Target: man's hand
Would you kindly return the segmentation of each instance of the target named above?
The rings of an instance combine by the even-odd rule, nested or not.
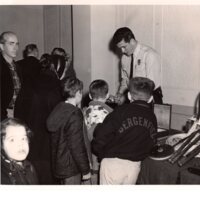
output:
[[[90,172],[87,174],[82,176],[82,180],[87,180],[91,178],[91,173]]]

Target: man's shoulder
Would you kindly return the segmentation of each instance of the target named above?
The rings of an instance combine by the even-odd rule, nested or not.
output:
[[[131,56],[128,56],[124,54],[121,56],[121,62],[130,62],[131,60]]]
[[[140,52],[144,53],[157,54],[158,54],[156,50],[153,48],[147,45],[139,43],[138,45],[140,46]]]

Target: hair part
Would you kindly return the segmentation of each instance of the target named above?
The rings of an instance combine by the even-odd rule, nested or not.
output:
[[[62,78],[61,84],[62,90],[62,94],[65,100],[69,99],[70,98],[74,98],[76,94],[77,90],[78,91],[82,92],[83,88],[83,82],[78,79],[74,77],[67,77],[63,79]]]
[[[107,82],[101,79],[96,79],[98,80],[94,80],[90,85],[89,88],[89,92],[91,96],[92,99],[106,98],[107,95],[109,90],[109,87]]]

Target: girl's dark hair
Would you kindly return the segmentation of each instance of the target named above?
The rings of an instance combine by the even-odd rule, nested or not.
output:
[[[63,56],[66,62],[67,61],[69,60],[69,56],[63,48],[57,47],[53,49],[51,53],[52,56],[58,55],[59,56]]]
[[[51,55],[58,55],[65,56],[66,54],[65,50],[63,48],[57,47],[52,50]]]
[[[27,125],[19,119],[15,118],[8,118],[4,120],[1,123],[1,128],[0,132],[1,138],[1,147],[2,149],[3,140],[6,135],[6,128],[9,126],[20,126],[24,127],[28,138],[30,139],[33,135],[33,133]]]
[[[106,81],[100,79],[96,79],[98,80],[94,80],[90,85],[89,88],[89,92],[92,98],[92,99],[105,98],[108,93],[108,85]]]
[[[62,94],[65,100],[69,99],[67,98],[71,98],[75,97],[76,92],[78,91],[82,91],[83,89],[83,82],[76,78],[72,77],[68,77],[64,78],[61,82],[62,90]]]
[[[40,62],[40,64],[43,70],[44,69],[50,69],[53,62],[52,60],[52,56],[50,54],[46,53],[42,55],[39,62]]]

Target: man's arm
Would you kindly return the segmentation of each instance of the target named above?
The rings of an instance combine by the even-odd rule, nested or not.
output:
[[[160,85],[161,87],[161,67],[160,56],[154,51],[149,51],[146,56],[146,63],[147,77],[152,80],[154,81],[155,85],[155,89],[159,87]]]
[[[118,91],[119,94],[123,94],[128,87],[129,80],[130,66],[131,59],[128,57],[124,55],[123,55],[121,59],[120,68],[121,72],[120,70],[121,75],[120,73],[121,77],[120,84]]]
[[[123,55],[121,59],[120,77],[121,78],[120,81],[119,87],[114,99],[116,103],[120,105],[124,103],[126,99],[125,92],[127,90],[129,82],[130,64],[131,60],[130,57],[128,57],[124,55]]]

